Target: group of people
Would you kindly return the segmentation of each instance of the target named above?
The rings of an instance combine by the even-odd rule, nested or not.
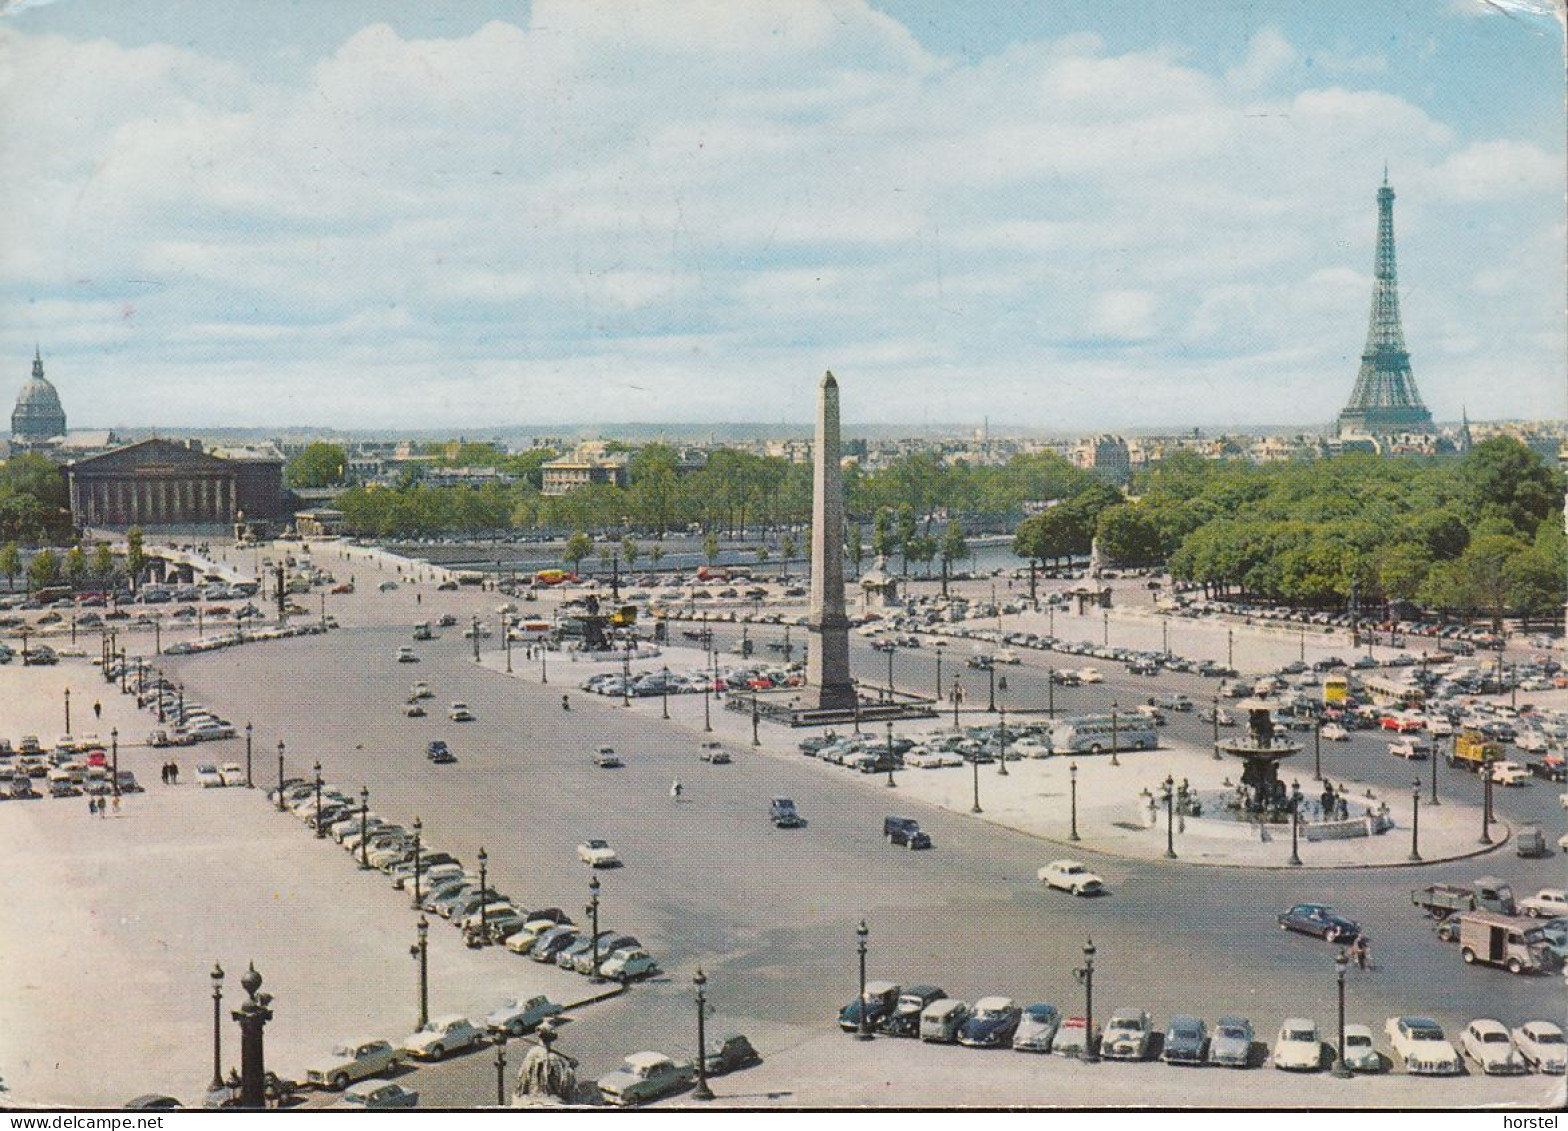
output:
[[[111,797],[101,796],[89,796],[89,816],[95,815],[101,818],[105,817],[108,808],[112,805],[114,811],[118,814],[120,809],[120,797],[117,793]]]
[[[161,768],[161,779],[164,785],[178,784],[179,770],[178,764],[171,760],[163,764]]]

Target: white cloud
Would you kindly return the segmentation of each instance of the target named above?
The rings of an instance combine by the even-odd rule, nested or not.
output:
[[[526,27],[497,20],[457,39],[405,40],[385,25],[366,26],[290,84],[170,47],[136,48],[0,32],[0,160],[27,174],[0,181],[0,343],[24,362],[39,337],[74,417],[85,421],[262,422],[279,419],[409,426],[615,418],[758,418],[806,407],[811,376],[832,365],[868,417],[969,419],[983,386],[993,414],[1028,423],[1126,423],[1169,409],[1173,419],[1300,420],[1302,386],[1348,387],[1364,330],[1381,160],[1389,158],[1400,193],[1401,261],[1417,375],[1435,408],[1462,398],[1470,373],[1508,335],[1520,403],[1555,403],[1562,361],[1547,332],[1560,323],[1562,240],[1545,233],[1561,202],[1560,157],[1506,138],[1465,139],[1417,105],[1372,87],[1306,85],[1297,49],[1267,28],[1224,76],[1193,67],[1176,48],[1111,55],[1092,34],[1016,44],[972,63],[931,56],[898,23],[851,0],[689,4],[539,0]],[[1473,352],[1453,333],[1424,370],[1421,331],[1459,321],[1486,325]],[[1478,276],[1479,265],[1511,262],[1524,242],[1535,250],[1515,276]]]

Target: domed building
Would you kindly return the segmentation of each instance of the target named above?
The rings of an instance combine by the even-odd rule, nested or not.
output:
[[[35,352],[31,378],[22,386],[11,419],[12,444],[18,450],[27,450],[64,436],[67,429],[66,417],[57,391],[45,377],[40,352]]]

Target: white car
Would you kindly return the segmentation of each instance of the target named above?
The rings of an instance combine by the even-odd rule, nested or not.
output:
[[[1147,1010],[1127,1010],[1114,1011],[1104,1028],[1100,1051],[1103,1058],[1140,1061],[1146,1059],[1152,1039],[1153,1028],[1151,1016]]]
[[[1081,669],[1077,672],[1077,676],[1080,682],[1088,684],[1103,682],[1103,675],[1095,667],[1086,667]]]
[[[1273,1063],[1278,1070],[1315,1071],[1321,1067],[1322,1045],[1316,1022],[1301,1018],[1290,1018],[1284,1022],[1279,1032],[1272,1054]]]
[[[640,947],[626,947],[615,951],[600,963],[600,972],[603,977],[619,981],[629,981],[650,976],[658,971],[657,963],[646,950]]]
[[[1409,1015],[1387,1019],[1385,1034],[1396,1057],[1402,1062],[1407,1073],[1413,1075],[1458,1075],[1462,1070],[1461,1057],[1446,1038],[1440,1025],[1430,1018]]]
[[[512,1036],[520,1036],[532,1030],[545,1020],[561,1013],[562,1007],[543,995],[513,997],[485,1018],[486,1028],[493,1032],[503,1032]]]
[[[227,784],[223,779],[217,767],[212,764],[198,764],[195,777],[196,783],[204,788],[221,788]]]
[[[1321,727],[1320,735],[1323,740],[1337,742],[1350,740],[1350,732],[1340,724],[1334,723],[1328,723]]]
[[[1508,1030],[1499,1022],[1493,1019],[1476,1019],[1466,1026],[1462,1039],[1462,1044],[1466,1055],[1472,1058],[1485,1075],[1518,1075],[1529,1071],[1526,1062],[1514,1045]]]
[[[617,853],[604,839],[590,839],[578,845],[577,853],[581,861],[595,868],[620,866],[621,861]]]
[[[1404,758],[1408,760],[1426,760],[1429,754],[1429,749],[1424,743],[1418,740],[1403,740],[1391,743],[1387,749],[1391,755]]]
[[[474,716],[466,703],[459,701],[454,701],[449,710],[449,721],[460,722],[474,721]]]
[[[243,786],[245,782],[245,772],[243,767],[236,763],[225,763],[219,771],[221,781],[224,786]]]
[[[1531,776],[1529,770],[1519,763],[1511,761],[1499,761],[1491,764],[1491,776],[1494,783],[1506,786],[1517,786],[1530,784]]]
[[[1552,1021],[1526,1021],[1511,1032],[1516,1046],[1525,1062],[1537,1071],[1547,1074],[1563,1075],[1568,1064],[1568,1046],[1565,1042],[1562,1028]]]
[[[481,1042],[484,1037],[483,1031],[466,1018],[458,1014],[434,1019],[402,1042],[402,1051],[417,1059],[440,1060],[451,1053],[464,1049]]]
[[[1078,860],[1060,859],[1051,862],[1038,870],[1037,879],[1049,887],[1069,892],[1076,896],[1100,894],[1104,889],[1103,880]]]
[[[1381,1072],[1383,1068],[1382,1056],[1375,1048],[1372,1031],[1368,1026],[1357,1024],[1346,1024],[1345,1029],[1345,1042],[1344,1055],[1346,1066],[1355,1072]]]
[[[410,697],[410,701],[432,698],[433,693],[427,683],[423,681],[417,681],[412,686]]]
[[[399,1060],[396,1052],[388,1040],[372,1040],[355,1044],[335,1047],[327,1059],[307,1069],[304,1082],[312,1086],[341,1091],[353,1082],[397,1068]]]
[[[396,652],[396,660],[400,663],[414,663],[418,662],[418,658],[411,646],[399,646]]]
[[[1521,914],[1537,918],[1552,918],[1568,915],[1568,892],[1563,889],[1540,889],[1535,895],[1520,901],[1518,907]]]

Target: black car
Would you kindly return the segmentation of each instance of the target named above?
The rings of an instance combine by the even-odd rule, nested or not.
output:
[[[774,798],[770,803],[770,819],[775,826],[781,828],[796,828],[804,826],[805,822],[791,799],[783,798]]]
[[[1303,902],[1277,917],[1281,930],[1291,930],[1319,937],[1331,942],[1353,942],[1360,934],[1359,924],[1337,913],[1330,906]]]
[[[1206,1063],[1208,1040],[1206,1025],[1202,1020],[1191,1016],[1179,1015],[1172,1018],[1166,1031],[1162,1053],[1162,1060],[1169,1064],[1201,1065]]]
[[[451,764],[457,761],[456,757],[451,752],[445,742],[441,740],[432,740],[427,747],[426,756],[433,764]]]
[[[885,818],[883,835],[893,845],[906,847],[912,849],[932,848],[932,841],[929,835],[922,831],[914,818],[889,816]]]
[[[974,1011],[959,1029],[958,1043],[970,1047],[1010,1047],[1021,1019],[1022,1011],[1011,999],[999,997],[985,997],[976,1002]]]
[[[709,1076],[720,1075],[761,1062],[761,1057],[745,1036],[740,1034],[730,1034],[721,1039],[714,1050],[708,1053],[704,1060],[705,1073]]]
[[[860,1030],[863,1016],[867,1029],[874,1029],[896,1009],[900,994],[900,985],[888,982],[868,982],[865,987],[864,996],[849,1003],[840,1010],[838,1020],[839,1027],[847,1032]]]
[[[885,1018],[880,1027],[883,1032],[893,1036],[915,1038],[919,1036],[921,1016],[925,1008],[934,1002],[947,996],[941,988],[933,985],[914,985],[904,989],[892,1014]]]

